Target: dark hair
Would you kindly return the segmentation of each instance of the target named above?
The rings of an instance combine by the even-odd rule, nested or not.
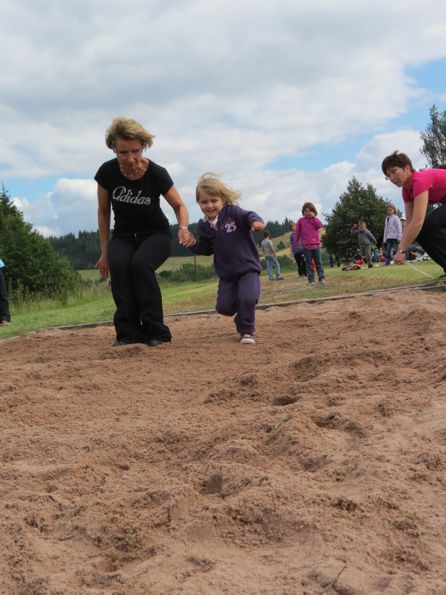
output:
[[[304,211],[307,209],[312,211],[316,216],[317,214],[317,210],[313,203],[309,202],[305,202],[302,208],[302,214],[304,214]]]
[[[270,235],[268,231],[265,230],[263,235],[265,236],[263,237],[269,237],[269,235]]]
[[[387,175],[387,171],[392,167],[399,167],[403,168],[408,165],[413,173],[414,170],[412,163],[410,159],[407,155],[396,150],[392,154],[385,157],[382,163],[382,170],[385,176]]]

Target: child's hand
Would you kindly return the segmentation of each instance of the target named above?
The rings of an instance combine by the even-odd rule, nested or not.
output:
[[[264,223],[260,221],[254,221],[251,226],[251,230],[254,231],[262,231],[265,227],[265,223]]]
[[[186,230],[180,229],[178,234],[179,240],[180,245],[182,245],[187,248],[192,246],[196,244],[198,242],[197,241],[192,233],[188,230]]]

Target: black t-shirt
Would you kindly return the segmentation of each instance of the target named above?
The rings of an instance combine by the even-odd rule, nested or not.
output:
[[[114,215],[114,232],[121,232],[170,233],[169,223],[160,206],[160,195],[166,194],[174,184],[166,169],[149,160],[148,169],[141,179],[133,181],[126,178],[121,172],[116,158],[101,164],[94,178],[100,186],[108,190]]]

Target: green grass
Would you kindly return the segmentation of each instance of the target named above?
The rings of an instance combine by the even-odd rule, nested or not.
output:
[[[430,285],[442,272],[441,268],[430,260],[402,266],[377,267],[355,271],[344,272],[339,268],[326,268],[327,286],[322,288],[316,287],[309,291],[307,282],[298,280],[295,270],[284,272],[284,282],[269,282],[265,274],[262,274],[262,291],[260,304],[276,303],[349,294],[421,284]],[[61,326],[111,321],[115,310],[108,282],[92,284],[77,295],[71,297],[65,302],[54,300],[31,301],[19,307],[12,306],[11,311],[12,322],[9,326],[0,328],[0,338],[22,335],[38,329]],[[218,282],[216,278],[206,281],[175,284],[169,281],[161,281],[165,313],[170,314],[187,311],[212,310],[215,306],[215,299]],[[98,271],[81,272],[84,278],[97,278]]]
[[[177,270],[184,264],[194,264],[196,257],[196,264],[203,266],[210,266],[213,262],[213,256],[192,256],[176,256],[171,257],[158,269],[158,273],[167,270]],[[78,271],[84,280],[95,281],[99,280],[99,273],[98,269],[86,269]]]

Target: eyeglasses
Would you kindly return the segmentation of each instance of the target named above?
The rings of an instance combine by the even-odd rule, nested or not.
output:
[[[403,170],[403,168],[401,167],[396,167],[389,172],[388,176],[385,176],[385,180],[389,181],[390,180],[392,179],[399,170]]]
[[[128,151],[124,150],[121,151],[115,150],[117,156],[121,158],[126,158],[130,156],[137,156],[141,154],[143,150],[141,147],[140,149],[136,149]]]

